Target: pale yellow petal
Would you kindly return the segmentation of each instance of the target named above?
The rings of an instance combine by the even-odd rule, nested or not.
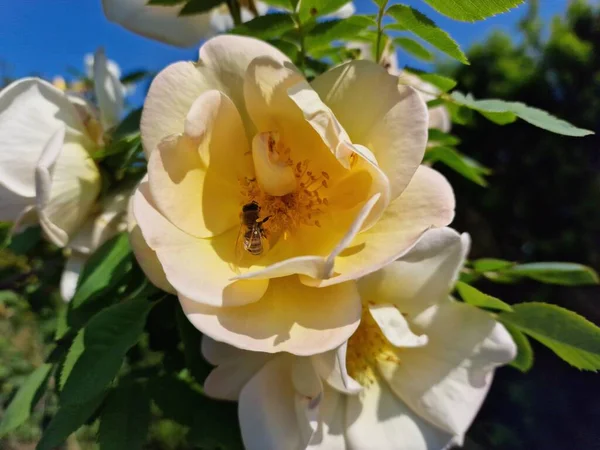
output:
[[[142,182],[135,193],[134,202],[134,214],[145,241],[151,249],[155,251],[169,282],[180,295],[197,302],[220,307],[227,306],[236,306],[257,301],[262,297],[268,287],[268,280],[250,280],[230,281],[235,273],[229,261],[234,261],[236,229],[212,239],[200,239],[186,233],[167,220],[154,206],[147,183]]]
[[[185,122],[185,134],[164,139],[150,157],[148,167],[150,192],[157,207],[165,217],[182,230],[196,237],[215,236],[240,225],[239,215],[244,201],[240,193],[240,180],[253,176],[252,164],[241,119],[233,103],[222,93],[212,90],[204,93],[198,97],[191,107]]]
[[[387,73],[384,68],[373,62],[361,60],[341,65],[315,78],[311,84],[322,100],[333,112],[348,134],[353,143],[363,145],[371,150],[376,158],[380,167],[390,180],[392,199],[397,197],[408,184],[423,157],[427,139],[427,129],[428,115],[425,103],[412,87],[398,86],[398,78]]]
[[[360,299],[354,282],[345,283],[327,288],[321,289],[310,288],[302,285],[295,276],[272,279],[264,296],[257,302],[243,306],[227,308],[215,308],[194,302],[181,295],[179,297],[183,308],[190,321],[201,331],[212,338],[246,350],[266,352],[271,353],[283,351],[298,355],[310,355],[329,350],[338,346],[348,338],[357,327],[360,320],[361,310]]]
[[[433,227],[442,227],[448,225],[454,217],[455,200],[451,186],[441,174],[425,166],[420,166],[403,194],[391,203],[377,223],[370,229],[358,234],[346,249],[335,258],[334,271],[335,275],[325,280],[312,279],[305,276],[301,277],[302,282],[311,286],[325,286],[362,277],[383,267],[400,257],[411,248],[425,231]]]

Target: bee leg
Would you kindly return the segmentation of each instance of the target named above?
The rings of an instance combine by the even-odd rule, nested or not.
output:
[[[261,225],[267,222],[272,216],[268,216],[262,219],[258,220],[257,219],[257,223],[261,224]]]

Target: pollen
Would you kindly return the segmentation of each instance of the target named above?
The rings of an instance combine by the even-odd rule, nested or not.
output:
[[[264,223],[264,229],[267,236],[283,236],[284,240],[290,236],[301,226],[311,226],[322,227],[319,219],[329,206],[327,191],[330,186],[330,175],[325,171],[317,170],[313,168],[310,160],[294,161],[290,150],[279,137],[277,133],[270,133],[268,140],[269,159],[284,164],[292,168],[296,182],[296,189],[292,192],[282,196],[275,196],[264,192],[255,178],[245,178],[239,180],[243,204],[254,201],[261,206],[261,217],[269,217],[269,220]]]
[[[398,349],[388,342],[380,328],[371,315],[367,307],[363,307],[363,311],[360,325],[354,334],[349,338],[347,349],[346,364],[349,375],[359,383],[365,387],[369,386],[376,381],[377,375],[377,367],[379,362],[390,362],[395,364],[399,364]]]

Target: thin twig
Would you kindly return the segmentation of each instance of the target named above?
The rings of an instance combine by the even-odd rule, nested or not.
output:
[[[376,57],[376,61],[379,65],[383,51],[381,47],[381,42],[383,31],[382,26],[382,22],[385,10],[387,6],[388,0],[385,0],[381,5],[378,12],[377,21],[377,30],[376,51],[375,53]]]

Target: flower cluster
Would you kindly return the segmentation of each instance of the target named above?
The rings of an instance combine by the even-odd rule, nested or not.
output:
[[[124,102],[124,90],[115,71],[116,66],[99,50],[90,63],[97,107],[87,100],[81,91],[66,90],[66,83],[57,81],[54,85],[37,78],[27,78],[15,81],[0,92],[0,220],[13,222],[16,229],[38,222],[48,240],[58,246],[67,249],[69,255],[61,283],[61,292],[66,302],[73,296],[79,275],[88,256],[104,242],[126,226],[124,221],[129,192],[113,192],[109,195],[101,195],[101,175],[93,156],[104,146],[105,132],[117,124],[122,113]]]
[[[428,127],[448,128],[447,111],[428,112],[421,86],[389,67],[365,59],[343,63],[309,81],[287,56],[268,44],[248,37],[218,36],[202,45],[198,62],[178,62],[161,71],[153,81],[144,104],[140,130],[148,172],[135,189],[102,192],[101,172],[95,160],[122,114],[125,91],[119,80],[118,68],[100,52],[88,59],[96,106],[59,80],[53,84],[31,78],[17,81],[0,92],[0,218],[21,227],[38,221],[48,239],[70,254],[62,285],[64,299],[72,297],[85,258],[107,239],[127,227],[135,257],[150,280],[160,288],[176,295],[188,320],[203,333],[202,355],[216,366],[203,385],[207,395],[238,402],[242,436],[247,449],[441,449],[461,442],[488,392],[495,368],[512,360],[517,350],[507,330],[486,312],[450,298],[450,294],[468,253],[469,238],[447,227],[454,217],[455,198],[447,179],[421,162],[428,144]],[[107,12],[116,6],[105,0]]]
[[[286,56],[262,41],[224,35],[210,40],[201,47],[199,62],[176,62],[154,79],[143,109],[141,132],[149,173],[136,190],[132,203],[131,241],[139,261],[153,283],[176,294],[189,321],[204,334],[203,357],[217,366],[204,383],[207,395],[239,402],[239,418],[245,447],[256,450],[303,448],[441,449],[461,441],[489,389],[495,368],[512,360],[517,352],[509,333],[487,313],[449,298],[468,249],[469,239],[446,227],[454,216],[454,195],[443,175],[421,164],[427,144],[428,110],[420,94],[374,61],[360,60],[342,64],[308,82]]]

